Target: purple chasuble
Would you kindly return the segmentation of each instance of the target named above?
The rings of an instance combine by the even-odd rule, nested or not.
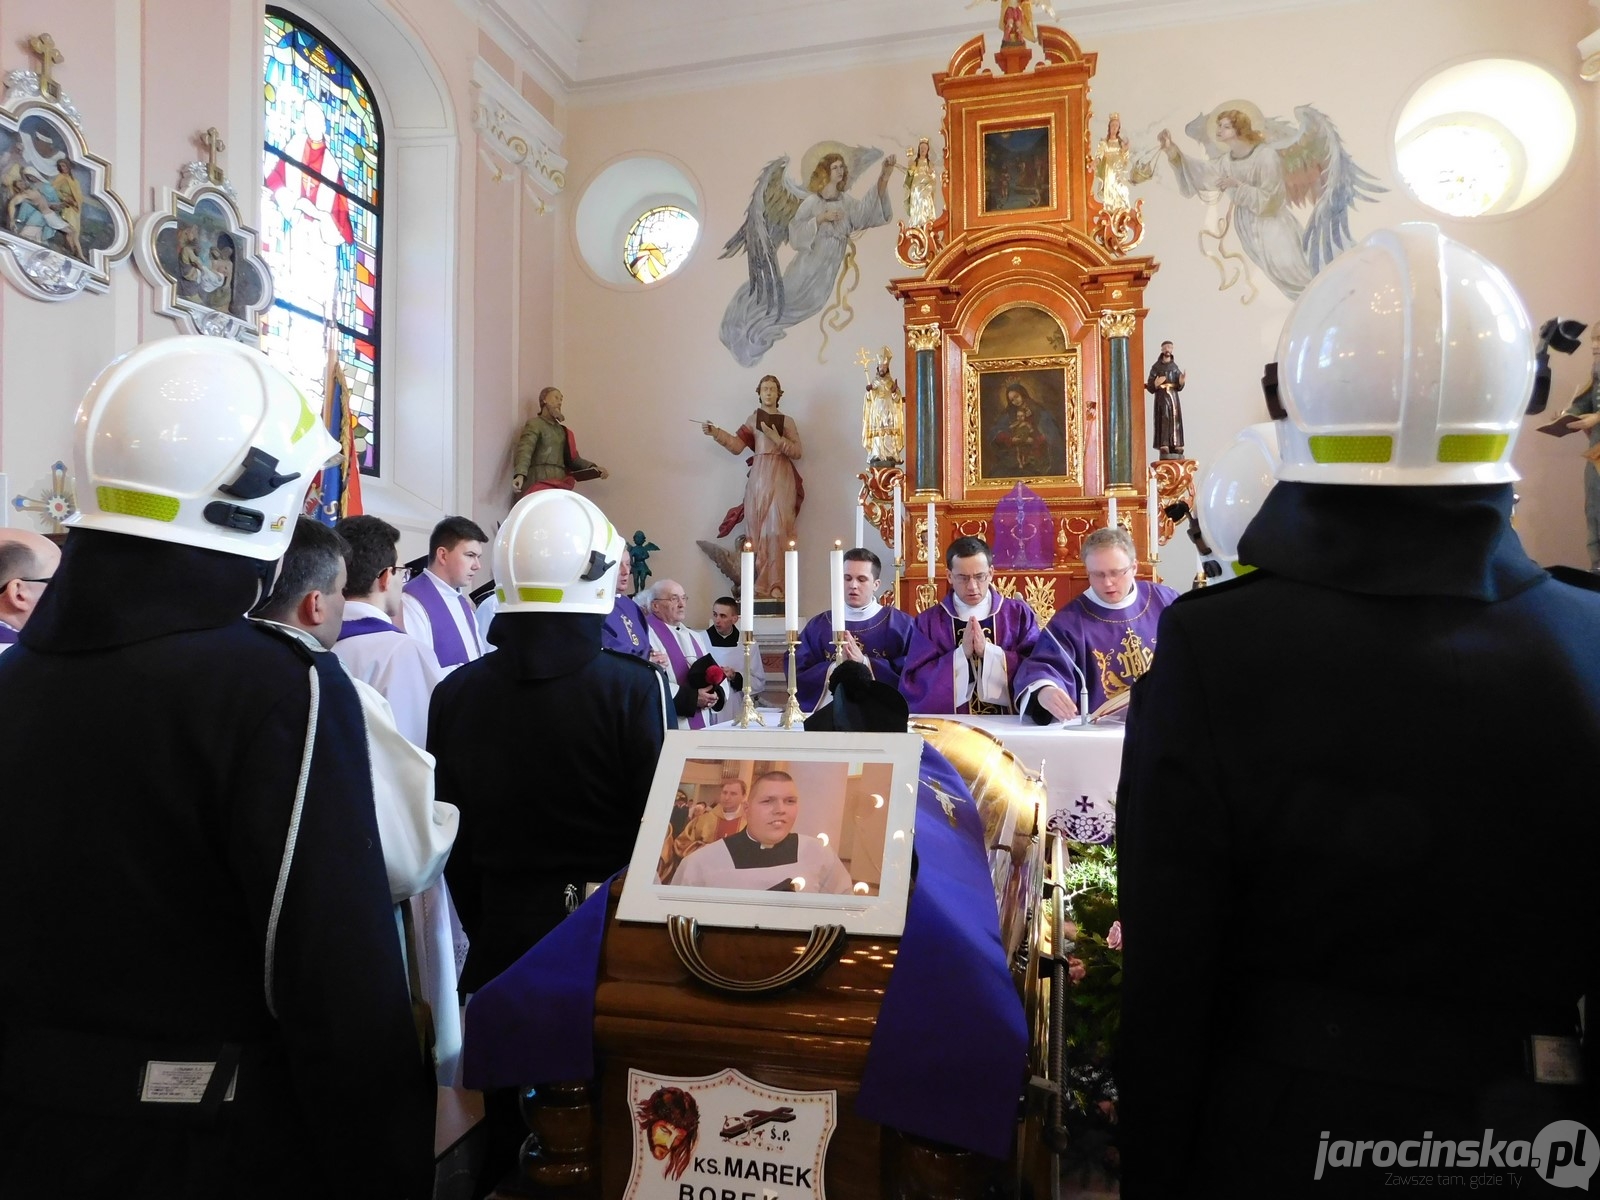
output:
[[[651,648],[644,614],[632,597],[618,594],[615,599],[613,610],[606,618],[602,630],[602,645],[607,648],[648,660]]]
[[[923,746],[914,839],[918,875],[907,906],[906,922],[864,1064],[856,1109],[860,1117],[1004,1160],[1013,1148],[1018,1098],[1026,1082],[1028,1034],[1023,1009],[1002,950],[995,897],[988,869],[982,824],[965,783],[947,760],[927,745]],[[602,943],[614,901],[610,882],[506,971],[478,990],[467,1010],[463,1056],[464,1082],[472,1088],[515,1087],[594,1078],[594,1000]],[[947,817],[939,798],[942,792],[955,815]]]
[[[372,617],[366,617],[343,622],[337,640],[341,641],[354,637],[383,632],[404,632],[396,626],[380,618]]]
[[[459,665],[470,660],[465,643],[440,591],[425,575],[420,574],[404,586],[403,592],[419,602],[427,614],[432,631],[433,648],[440,665],[447,668]],[[457,592],[455,596],[466,616],[469,627],[475,627],[475,615],[470,602]]]
[[[955,612],[952,595],[947,594],[940,603],[916,616],[900,688],[913,713],[942,714],[966,714],[971,710],[966,697],[954,697],[954,654],[963,652],[954,631],[960,619]],[[991,586],[991,618],[981,623],[993,630],[992,641],[1005,651],[1008,683],[1013,697],[1016,693],[1019,665],[1031,654],[1040,633],[1033,611],[1024,601],[1001,597]]]
[[[1085,591],[1055,614],[1030,657],[1013,681],[1016,693],[1035,683],[1050,683],[1063,689],[1076,704],[1079,694],[1077,678],[1065,659],[1070,654],[1087,679],[1090,712],[1130,687],[1134,679],[1145,673],[1154,657],[1160,615],[1179,595],[1166,585],[1138,581],[1134,603],[1123,609],[1109,609],[1094,600],[1091,592]]]
[[[847,620],[846,628],[857,640],[868,657],[874,679],[899,689],[912,629],[912,619],[899,609],[883,606],[878,614],[864,621]],[[813,710],[821,700],[833,651],[831,612],[823,612],[812,618],[806,625],[796,652],[796,687],[798,703],[807,710]]]
[[[678,688],[683,688],[691,660],[686,658],[673,628],[654,614],[648,614],[646,619],[650,627],[655,630],[662,644],[668,659],[674,681]],[[706,725],[705,709],[697,709],[690,721],[690,729],[703,729]]]

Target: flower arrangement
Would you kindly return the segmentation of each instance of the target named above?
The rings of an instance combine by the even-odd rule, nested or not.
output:
[[[1115,1178],[1120,1163],[1115,1137],[1118,1094],[1113,1071],[1113,1054],[1120,1027],[1120,992],[1122,981],[1122,933],[1118,910],[1116,843],[1090,844],[1066,841],[1069,859],[1063,878],[1069,923],[1066,934],[1076,945],[1067,962],[1071,990],[1066,1008],[1067,1076],[1066,1122],[1072,1138],[1064,1166],[1088,1173],[1098,1166]]]

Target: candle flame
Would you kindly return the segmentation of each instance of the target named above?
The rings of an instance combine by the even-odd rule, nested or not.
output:
[[[836,550],[842,548],[842,541],[836,538],[834,544]]]
[[[788,543],[788,548],[792,550],[795,548],[796,544],[795,540],[791,539]]]

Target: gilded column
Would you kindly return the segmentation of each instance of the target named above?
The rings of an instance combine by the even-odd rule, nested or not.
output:
[[[1099,319],[1100,332],[1109,342],[1109,393],[1105,407],[1107,460],[1106,465],[1106,489],[1134,488],[1133,418],[1129,353],[1129,340],[1136,326],[1137,314],[1131,310],[1103,311]]]
[[[940,410],[938,388],[937,352],[940,342],[940,327],[935,324],[907,328],[908,340],[915,353],[915,381],[916,431],[914,480],[915,494],[940,492]]]

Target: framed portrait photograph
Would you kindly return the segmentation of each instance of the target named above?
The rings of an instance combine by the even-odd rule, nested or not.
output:
[[[1082,441],[1078,354],[1074,353],[1025,358],[969,361],[964,368],[966,461],[967,486],[979,488],[986,486],[1010,488],[1019,482],[1078,484],[1082,476]]]
[[[1047,121],[1006,129],[986,129],[981,132],[982,162],[982,212],[989,213],[1017,210],[1050,209],[1054,206],[1051,125]]]
[[[840,924],[849,932],[897,935],[903,930],[909,884],[921,738],[914,734],[806,734],[741,731],[670,731],[665,742],[618,909],[619,919],[664,923],[671,915],[686,916],[714,926],[806,930],[818,925]]]

